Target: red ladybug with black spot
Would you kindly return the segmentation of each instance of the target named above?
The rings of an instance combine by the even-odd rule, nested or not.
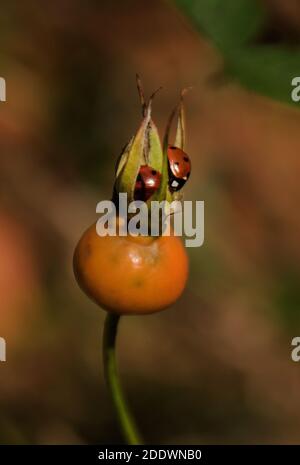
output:
[[[161,173],[150,166],[146,165],[141,165],[139,172],[136,182],[134,195],[134,199],[137,200],[147,201],[154,193],[160,186],[161,180]]]
[[[177,147],[173,146],[169,146],[167,154],[168,154],[169,170],[169,187],[170,191],[179,191],[184,185],[188,179],[190,175],[191,169],[191,162],[189,156],[181,149]]]

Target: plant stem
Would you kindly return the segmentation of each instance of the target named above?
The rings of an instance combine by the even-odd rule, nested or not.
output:
[[[108,313],[105,322],[103,336],[103,354],[104,372],[106,381],[114,406],[122,432],[127,443],[131,445],[143,444],[136,429],[135,423],[132,417],[125,399],[123,393],[118,376],[115,352],[117,332],[120,316],[115,314]]]

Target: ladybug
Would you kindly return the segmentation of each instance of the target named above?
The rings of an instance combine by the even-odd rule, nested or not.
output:
[[[134,199],[137,200],[147,201],[159,187],[161,182],[161,175],[158,171],[151,167],[147,165],[141,165],[139,172],[136,182],[134,195]]]
[[[173,146],[169,146],[167,154],[168,154],[169,168],[169,189],[172,191],[179,191],[187,181],[190,175],[191,169],[191,162],[189,157],[184,151],[177,147]]]

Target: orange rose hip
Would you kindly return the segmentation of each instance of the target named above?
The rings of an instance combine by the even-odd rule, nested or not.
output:
[[[104,309],[121,315],[130,314],[145,314],[157,312],[166,308],[176,301],[184,290],[188,274],[188,260],[185,249],[180,239],[175,236],[163,236],[156,238],[140,236],[106,236],[102,237],[97,234],[96,225],[94,224],[85,231],[75,250],[73,263],[75,276],[80,287],[88,296]]]

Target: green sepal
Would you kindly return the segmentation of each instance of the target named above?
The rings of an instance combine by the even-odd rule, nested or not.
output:
[[[147,141],[147,133],[151,115],[151,105],[149,104],[146,110],[146,113],[138,131],[124,156],[124,164],[121,168],[117,170],[117,176],[115,184],[115,192],[120,193],[127,193],[128,197],[128,202],[134,201],[134,193],[137,176],[141,165],[145,163],[145,149]],[[120,163],[122,161],[121,157]]]
[[[133,136],[128,143],[124,148],[119,157],[117,162],[116,169],[116,178],[119,176],[127,161],[130,150],[134,139],[134,136]]]
[[[183,104],[183,95],[181,95],[181,97],[179,107],[179,112],[178,116],[176,133],[174,145],[182,150],[184,150],[185,144],[185,132],[186,134],[185,125],[185,118]]]
[[[169,137],[170,131],[173,119],[177,109],[177,106],[172,112],[169,118],[166,129],[163,142],[163,155],[162,159],[161,178],[161,183],[159,188],[147,202],[155,200],[158,201],[162,201],[166,200],[171,201],[172,199],[172,195],[170,191],[168,186],[169,182],[168,163],[168,156],[167,151],[168,153]]]
[[[148,164],[154,169],[161,173],[162,169],[163,159],[163,153],[159,135],[157,128],[151,118],[149,125],[148,132],[149,153],[148,151]]]
[[[183,102],[184,96],[186,93],[192,89],[192,87],[188,87],[181,90],[180,99],[178,106],[178,112],[177,127],[176,132],[175,141],[174,145],[182,150],[184,150],[186,142],[186,133],[185,114]]]

